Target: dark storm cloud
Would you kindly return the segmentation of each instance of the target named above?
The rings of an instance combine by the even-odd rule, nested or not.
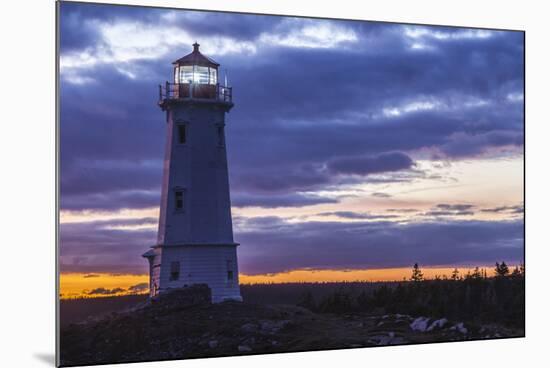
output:
[[[85,294],[90,295],[111,295],[123,292],[125,291],[124,289],[120,288],[107,289],[102,287],[91,290]]]
[[[509,206],[502,206],[491,208],[487,208],[481,209],[482,212],[495,213],[503,213],[522,214],[524,211],[524,207],[521,203],[521,205]]]
[[[60,272],[106,272],[129,273],[147,273],[146,262],[136,255],[144,252],[147,247],[155,244],[156,238],[156,227],[157,219],[149,218],[127,220],[110,220],[79,223],[65,223],[60,226]],[[141,230],[127,227],[146,226],[152,227]]]
[[[232,182],[232,187],[238,189],[244,189],[250,192],[268,193],[279,192],[289,192],[295,190],[303,190],[315,188],[324,185],[328,185],[335,179],[323,168],[310,165],[299,165],[287,166],[287,165],[272,167],[252,167],[243,172],[240,165],[237,164],[237,172],[236,177]],[[283,169],[284,175],[280,174]]]
[[[512,131],[494,131],[475,135],[462,134],[458,134],[449,138],[448,142],[442,145],[441,150],[447,155],[453,157],[469,157],[481,153],[489,147],[515,146],[520,148],[523,144],[523,133],[520,131],[516,132]]]
[[[469,204],[449,204],[441,203],[443,204],[438,204],[428,212],[423,213],[424,216],[433,217],[437,217],[441,216],[445,217],[450,216],[471,216],[475,214],[474,210],[476,206]]]
[[[328,166],[330,170],[338,174],[348,174],[367,175],[377,173],[396,171],[404,170],[412,168],[414,164],[412,159],[408,156],[399,152],[395,152],[391,153],[384,153],[376,156],[366,157],[352,157],[335,159],[329,162]]]
[[[232,195],[231,200],[232,207],[258,207],[267,208],[290,207],[301,207],[319,204],[333,203],[337,203],[339,199],[325,197],[316,195],[309,195],[297,193],[279,194],[259,195],[237,192]]]
[[[346,211],[335,211],[333,212],[327,212],[319,213],[318,216],[334,216],[346,219],[362,219],[366,220],[387,219],[396,218],[400,216],[394,215],[383,215],[371,214],[362,212]]]
[[[309,164],[289,161],[276,166],[262,167],[247,167],[237,164],[232,175],[231,187],[239,191],[246,191],[250,193],[255,193],[277,195],[284,198],[281,194],[289,194],[293,191],[311,191],[323,189],[336,189],[340,186],[358,184],[367,182],[386,183],[408,181],[425,176],[422,171],[411,169],[415,166],[411,158],[401,153],[392,152],[373,156],[341,157],[336,158],[324,164]],[[291,193],[300,203],[304,203],[303,196]],[[385,174],[385,176],[369,177],[373,174]]]
[[[504,222],[464,221],[411,223],[402,225],[389,222],[321,222],[287,223],[270,218],[266,226],[262,226],[256,221],[249,231],[241,230],[236,234],[236,241],[243,244],[239,250],[240,269],[244,273],[252,274],[270,272],[278,272],[300,268],[358,268],[381,267],[404,267],[416,262],[433,265],[462,264],[492,264],[497,256],[511,263],[522,260],[523,252],[523,221]]]
[[[442,203],[444,204],[437,204],[436,207],[438,209],[446,210],[459,211],[463,211],[472,209],[476,206],[469,204],[446,204]]]
[[[128,288],[128,291],[131,292],[140,292],[147,291],[149,287],[148,283],[141,283],[139,284],[133,285]]]
[[[404,209],[389,209],[385,210],[388,212],[401,213],[410,213],[419,212],[419,210],[417,209],[406,208]]]
[[[474,215],[474,211],[457,211],[437,210],[432,210],[434,211],[429,211],[423,214],[426,216],[436,216],[434,217],[441,216],[469,216]]]
[[[392,197],[391,195],[386,193],[380,192],[375,192],[371,194],[371,196],[379,198],[388,198]]]
[[[80,210],[84,209],[95,210],[117,210],[122,208],[137,209],[159,206],[160,202],[160,190],[148,191],[131,191],[116,191],[94,192],[79,194],[63,194],[60,199],[60,205],[65,210]]]

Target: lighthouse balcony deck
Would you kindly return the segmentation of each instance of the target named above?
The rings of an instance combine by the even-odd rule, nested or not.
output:
[[[166,82],[165,85],[159,85],[159,105],[164,106],[168,101],[190,100],[220,102],[230,104],[232,104],[232,87],[228,87],[217,84],[178,83],[172,83]]]

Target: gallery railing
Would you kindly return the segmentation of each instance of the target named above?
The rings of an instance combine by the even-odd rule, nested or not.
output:
[[[159,85],[159,103],[162,103],[167,100],[190,99],[195,99],[214,100],[222,102],[232,103],[232,87],[228,87],[217,84],[178,83],[172,83],[166,82],[165,85]]]

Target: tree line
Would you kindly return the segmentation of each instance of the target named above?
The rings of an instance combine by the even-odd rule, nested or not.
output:
[[[396,313],[466,321],[477,323],[497,323],[513,327],[523,327],[525,319],[525,268],[523,264],[511,270],[505,262],[496,262],[492,275],[487,275],[487,271],[478,267],[462,276],[456,267],[450,276],[437,276],[433,279],[426,279],[419,265],[415,263],[412,269],[410,278],[406,281],[381,285],[370,291],[363,291],[356,295],[345,289],[337,290],[317,301],[309,290],[304,292],[297,304],[318,313],[360,313],[379,314]]]

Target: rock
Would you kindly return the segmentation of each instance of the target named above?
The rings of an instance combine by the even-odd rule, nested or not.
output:
[[[449,330],[456,331],[457,331],[463,334],[467,334],[468,333],[468,329],[465,327],[463,322],[461,322],[451,327]]]
[[[426,331],[428,327],[428,323],[430,319],[426,317],[418,317],[410,324],[410,328],[415,331],[425,332]]]
[[[262,333],[271,334],[277,333],[291,322],[290,320],[265,320],[260,322],[260,328]]]
[[[447,323],[449,321],[445,318],[441,318],[443,319],[440,319],[433,321],[427,329],[426,331],[431,331],[435,329],[440,329],[444,327]]]
[[[254,337],[251,337],[247,338],[241,342],[242,345],[251,346],[249,345],[253,345],[257,342],[256,341]]]
[[[151,303],[155,308],[178,309],[194,306],[202,306],[211,304],[211,291],[207,284],[195,284],[188,287],[186,287],[168,290],[152,298],[151,299]]]
[[[395,336],[395,332],[391,331],[386,335],[379,334],[371,336],[370,335],[368,342],[372,344],[381,345],[394,345],[403,344],[406,342],[405,339],[399,336]]]
[[[389,345],[392,340],[392,338],[388,336],[384,335],[374,335],[369,338],[369,342],[373,343],[377,345]]]
[[[406,340],[401,337],[395,337],[390,341],[390,345],[400,345],[406,343]]]
[[[217,348],[218,344],[218,340],[212,340],[208,342],[209,347],[213,349],[216,348]]]
[[[243,325],[239,328],[244,332],[254,332],[258,329],[258,325],[257,325],[253,323],[247,323]]]
[[[238,347],[238,351],[241,352],[251,352],[252,350],[252,348],[250,346],[246,345],[239,345]]]

